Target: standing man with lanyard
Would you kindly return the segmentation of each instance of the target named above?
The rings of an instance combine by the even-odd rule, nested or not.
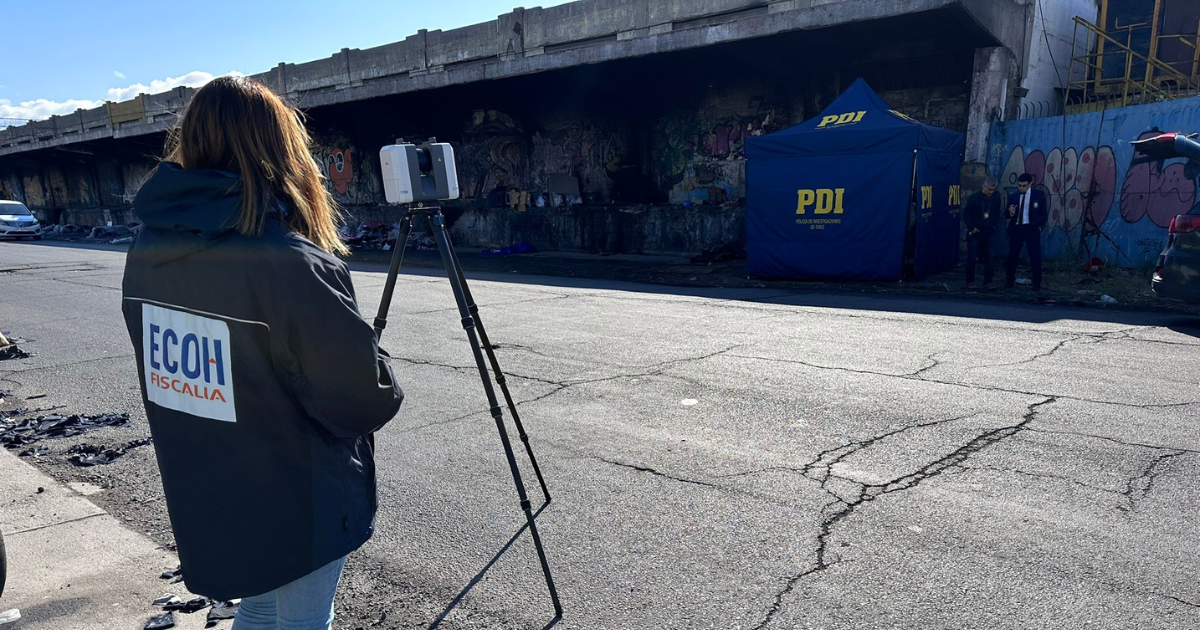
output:
[[[969,197],[964,207],[963,216],[967,231],[967,260],[965,289],[973,289],[978,257],[984,263],[983,286],[985,290],[994,290],[992,283],[994,276],[994,261],[991,252],[991,240],[999,224],[1003,208],[1003,201],[1000,195],[995,194],[999,183],[991,176],[985,180],[982,189]]]
[[[1032,283],[1034,291],[1041,291],[1042,277],[1041,233],[1047,223],[1048,213],[1045,195],[1041,190],[1031,190],[1034,179],[1033,174],[1025,173],[1018,178],[1018,192],[1009,196],[1008,221],[1009,254],[1007,261],[1006,288],[1013,288],[1015,281],[1015,274],[1022,247],[1027,248],[1032,270]]]

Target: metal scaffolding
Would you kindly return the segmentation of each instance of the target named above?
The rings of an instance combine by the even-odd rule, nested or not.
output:
[[[1112,0],[1102,0],[1099,26],[1079,17],[1074,18],[1075,28],[1067,95],[1066,113],[1078,113],[1135,104],[1155,102],[1200,94],[1200,22],[1192,34],[1163,33],[1163,10],[1168,0],[1143,0],[1154,5],[1150,22],[1122,24],[1120,18],[1110,19],[1109,12]],[[1181,50],[1180,45],[1191,51],[1191,60],[1164,61],[1159,54],[1165,42],[1176,43],[1176,51]]]

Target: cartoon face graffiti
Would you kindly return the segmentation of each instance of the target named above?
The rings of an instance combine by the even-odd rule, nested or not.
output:
[[[1137,163],[1146,157],[1139,152],[1135,152],[1122,189],[1120,206],[1121,216],[1126,222],[1135,223],[1147,215],[1155,225],[1166,228],[1175,216],[1192,212],[1197,200],[1198,177],[1200,173],[1200,165],[1179,160],[1145,162]],[[1141,134],[1138,139],[1157,136],[1162,132],[1155,129]]]
[[[353,179],[353,168],[351,156],[353,149],[349,148],[344,149],[334,148],[325,159],[328,178],[333,184],[335,190],[341,194],[346,194],[350,183]]]

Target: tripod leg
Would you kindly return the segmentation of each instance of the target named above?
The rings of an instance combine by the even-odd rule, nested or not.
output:
[[[561,617],[562,609],[541,540],[508,434],[503,422],[501,409],[494,390],[476,332],[475,322],[469,311],[460,272],[456,265],[443,217],[436,209],[429,219],[431,228],[437,241],[441,255],[462,320],[463,327],[468,337],[487,398],[491,414],[495,422],[513,478],[520,501],[520,506],[526,517],[528,525],[542,568],[556,614]]]
[[[399,235],[393,253],[378,312],[374,322],[374,328],[377,339],[380,338],[387,324],[387,314],[391,304],[398,273],[403,261],[405,246],[413,227],[410,215],[406,215],[402,220],[399,227]]]
[[[513,399],[493,348],[480,318],[478,309],[471,293],[456,252],[451,243],[449,250],[461,284],[469,312],[474,319],[482,344],[490,363],[496,381],[499,386],[518,432],[519,437],[524,445],[547,504],[551,503],[551,497],[542,473],[532,450],[529,439],[518,414],[517,407]]]

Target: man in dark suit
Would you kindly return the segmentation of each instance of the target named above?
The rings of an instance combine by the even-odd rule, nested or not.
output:
[[[1032,189],[1034,178],[1030,173],[1024,173],[1018,179],[1018,192],[1010,195],[1007,214],[1008,218],[1009,255],[1007,260],[1006,289],[1014,286],[1016,270],[1022,247],[1027,248],[1032,269],[1032,283],[1034,291],[1040,291],[1042,282],[1042,265],[1041,234],[1047,224],[1048,210],[1045,194],[1041,191]]]
[[[984,263],[983,284],[984,290],[993,291],[994,263],[991,251],[991,240],[1000,223],[1004,208],[1004,199],[996,192],[998,184],[994,178],[988,177],[984,183],[982,189],[969,197],[963,209],[963,218],[967,231],[967,260],[965,289],[973,289],[978,259]]]

